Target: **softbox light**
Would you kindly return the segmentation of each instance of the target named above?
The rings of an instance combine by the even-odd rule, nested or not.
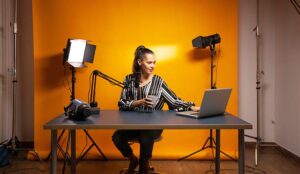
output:
[[[87,40],[77,39],[68,39],[66,48],[64,50],[64,57],[63,64],[67,63],[76,68],[85,67],[84,62],[86,62],[93,63],[96,47],[96,45],[89,44],[87,43],[88,41]]]

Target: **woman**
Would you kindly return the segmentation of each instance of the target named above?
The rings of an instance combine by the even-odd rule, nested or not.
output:
[[[157,110],[161,110],[165,102],[171,110],[200,110],[191,102],[185,102],[176,96],[174,92],[170,89],[161,77],[153,74],[156,62],[156,60],[154,52],[143,46],[139,46],[135,52],[133,66],[133,74],[127,75],[124,82],[126,86],[122,91],[120,99],[118,104],[121,111],[142,111],[151,108]],[[135,168],[139,165],[139,170],[141,174],[145,174],[150,173],[150,168],[149,161],[152,156],[152,152],[155,139],[161,136],[162,130],[117,130],[114,134],[112,138],[115,145],[117,147],[124,157],[129,158],[130,161],[128,169],[126,173],[134,173]],[[128,141],[137,139],[140,144],[140,160],[134,155]],[[158,102],[153,103],[151,95],[158,96]]]

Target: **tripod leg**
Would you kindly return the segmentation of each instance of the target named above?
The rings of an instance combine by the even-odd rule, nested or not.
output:
[[[221,150],[220,149],[220,153],[221,153],[226,156],[230,159],[234,161],[238,161],[237,160],[227,154]],[[216,145],[216,141],[213,139],[212,138],[214,145]],[[215,146],[213,146],[211,147],[215,148]]]
[[[258,154],[259,145],[258,141],[260,140],[257,140],[255,148],[255,166],[258,166]]]
[[[245,136],[256,140],[255,151],[255,166],[258,166],[258,162],[259,154],[258,155],[259,151],[261,138],[260,138],[258,134],[258,137],[256,137],[248,135],[245,134]]]
[[[39,155],[37,151],[33,149],[34,150],[29,150],[29,152],[33,152],[35,157],[41,162],[42,162],[42,160]]]
[[[60,145],[57,145],[57,147],[63,158],[65,159],[65,158],[69,160],[70,162],[70,157],[68,153],[66,153]]]
[[[80,161],[80,159],[81,161],[88,152],[94,145],[92,145],[94,144],[90,145],[88,149],[78,158],[77,163],[77,165]]]
[[[229,158],[234,161],[238,161],[224,152],[220,150],[220,154],[221,153]]]
[[[198,150],[192,153],[177,160],[178,161],[184,160],[185,159],[203,150],[210,147],[211,146],[206,146],[209,141],[211,141],[211,137],[208,137],[206,141],[200,150]]]
[[[189,157],[207,148],[209,147],[204,147],[206,148],[203,148],[188,155],[184,157],[177,160],[178,161],[180,161]]]
[[[93,145],[95,145],[95,146],[100,154],[102,156],[103,160],[107,161],[107,158],[106,157],[100,149],[96,143],[93,139],[89,134],[86,129],[83,129],[86,134],[91,141],[92,141]]]

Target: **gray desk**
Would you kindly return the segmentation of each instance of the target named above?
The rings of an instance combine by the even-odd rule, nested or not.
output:
[[[76,174],[76,129],[216,129],[216,173],[219,173],[220,169],[220,129],[238,129],[239,159],[238,158],[239,174],[243,174],[245,170],[244,143],[244,129],[252,129],[252,125],[237,117],[227,114],[224,116],[219,116],[201,119],[196,119],[178,116],[172,111],[156,111],[152,113],[126,112],[122,112],[114,110],[102,110],[99,115],[93,115],[84,121],[76,121],[70,120],[62,114],[44,125],[44,129],[51,129],[51,151],[52,149],[51,173],[55,174],[57,170],[57,129],[69,129],[71,137],[71,173]]]

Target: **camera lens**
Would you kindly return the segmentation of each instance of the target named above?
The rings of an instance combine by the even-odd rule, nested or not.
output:
[[[83,104],[79,106],[77,110],[77,115],[81,118],[83,119],[86,118],[91,115],[91,111],[89,106],[85,104]]]

